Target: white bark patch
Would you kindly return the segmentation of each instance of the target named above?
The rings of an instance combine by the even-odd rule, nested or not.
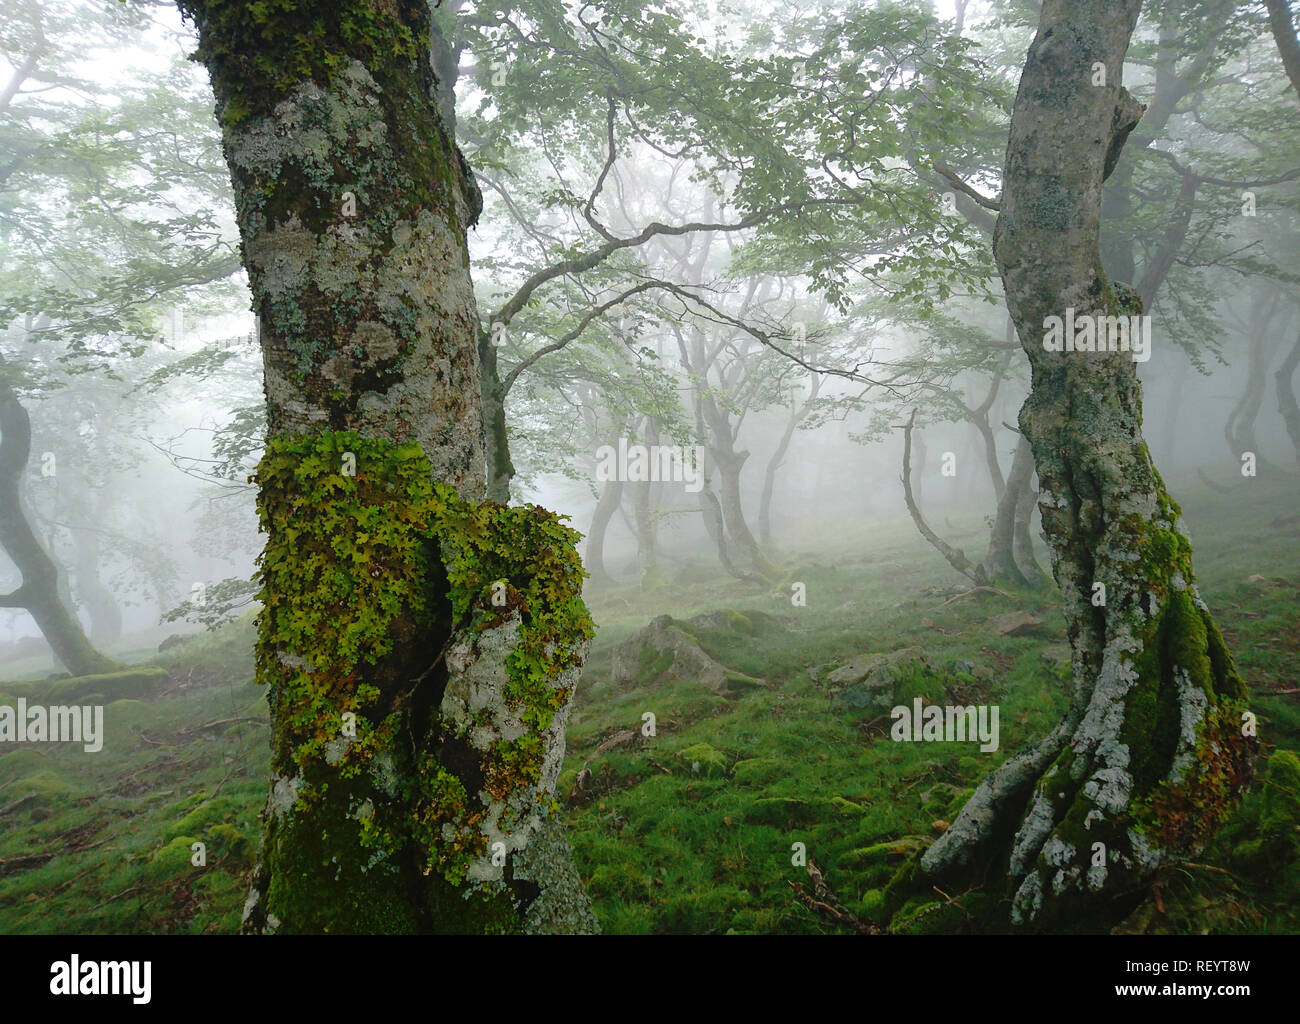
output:
[[[450,645],[446,658],[449,675],[441,706],[442,721],[450,733],[469,743],[477,751],[486,753],[495,742],[515,740],[531,731],[521,718],[522,708],[511,706],[504,695],[508,680],[506,659],[517,645],[522,616],[514,610],[508,620],[496,628],[464,633]],[[501,842],[509,852],[522,851],[542,828],[543,818],[553,794],[565,753],[565,731],[571,707],[571,696],[541,735],[543,755],[540,779],[535,785],[511,792],[503,801],[484,789],[478,794],[487,812],[477,829],[486,840],[486,853],[468,866],[467,877],[480,882],[502,879],[503,867],[492,863],[493,843]],[[580,671],[575,666],[549,681],[551,689],[575,688]],[[456,840],[456,825],[445,823],[441,832],[448,842]]]
[[[1187,770],[1196,763],[1197,730],[1204,718],[1209,705],[1209,697],[1201,688],[1194,685],[1186,669],[1178,666],[1175,670],[1175,679],[1177,684],[1180,719],[1179,738],[1169,777],[1170,783],[1177,785],[1182,781]]]
[[[1010,869],[1013,877],[1027,873],[1036,860],[1045,839],[1050,833],[1055,823],[1054,808],[1052,802],[1040,793],[1036,793],[1033,801],[1015,838],[1010,859]]]
[[[1038,873],[1034,872],[1025,877],[1014,896],[1011,911],[1011,919],[1013,923],[1019,925],[1036,917],[1042,906],[1044,897],[1042,883]]]
[[[274,780],[270,797],[270,809],[277,818],[281,818],[291,810],[297,800],[302,780],[300,776],[288,777],[277,775]]]

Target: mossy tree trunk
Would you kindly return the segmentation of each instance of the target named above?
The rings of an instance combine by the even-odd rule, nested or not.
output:
[[[1013,893],[1011,921],[1030,928],[1101,928],[1130,907],[1154,869],[1196,847],[1223,822],[1253,770],[1256,741],[1242,725],[1246,690],[1193,579],[1190,546],[1141,435],[1141,388],[1130,353],[1048,352],[1043,345],[1046,316],[1114,315],[1133,302],[1131,290],[1122,301],[1102,270],[1098,241],[1102,183],[1143,109],[1120,86],[1122,66],[1140,1],[1045,0],[1014,105],[994,251],[1011,312],[1032,367],[1032,387],[1019,421],[1031,443],[1041,485],[1040,504],[1055,576],[1062,590],[1073,659],[1072,701],[1066,717],[1048,738],[1010,758],[984,781],[948,830],[924,853],[919,873],[931,879],[1004,863]],[[1092,85],[1096,63],[1105,65],[1107,85]],[[1095,584],[1105,585],[1105,603],[1097,603]]]
[[[0,544],[18,569],[22,582],[17,589],[0,597],[0,607],[25,609],[31,614],[58,661],[75,676],[112,672],[123,666],[96,649],[60,594],[61,575],[56,564],[35,534],[22,503],[20,488],[22,474],[28,464],[31,447],[31,427],[29,415],[9,382],[0,375]]]
[[[548,512],[482,502],[486,487],[477,319],[465,240],[482,200],[453,139],[432,58],[429,6],[350,0],[328,5],[181,0],[200,30],[198,57],[210,70],[263,351],[268,437],[258,473],[260,522],[267,538],[262,558],[257,673],[270,690],[273,775],[261,852],[245,914],[245,932],[446,932],[592,930],[594,921],[551,807],[570,703],[591,626],[579,596],[582,575],[571,532]]]

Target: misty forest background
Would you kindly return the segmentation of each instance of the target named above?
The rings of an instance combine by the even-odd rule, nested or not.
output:
[[[469,262],[510,457],[492,466],[491,496],[559,511],[584,535],[585,600],[598,628],[576,695],[556,798],[601,930],[612,932],[850,932],[866,930],[898,865],[942,833],[989,770],[1054,727],[1066,709],[1071,652],[1034,501],[1033,460],[1016,427],[1030,368],[1010,326],[990,248],[1012,102],[1039,11],[1028,2],[528,2],[444,0],[434,16],[454,55],[455,133],[484,195]],[[270,756],[266,691],[254,681],[257,464],[265,437],[262,361],[210,85],[190,25],[167,3],[3,0],[0,28],[0,530],[0,702],[105,703],[105,749],[11,744],[0,750],[0,932],[236,932],[260,835]],[[1150,360],[1141,364],[1144,437],[1191,535],[1201,589],[1244,676],[1260,726],[1260,763],[1249,795],[1205,850],[1160,868],[1116,930],[1128,932],[1294,932],[1300,929],[1300,543],[1300,418],[1293,379],[1300,360],[1300,80],[1300,51],[1284,4],[1170,0],[1144,5],[1123,81],[1147,107],[1105,189],[1102,249],[1109,274],[1138,292],[1154,326]],[[1000,745],[890,742],[888,707],[915,699],[1000,706]],[[598,449],[627,443],[698,446],[707,485],[597,479]],[[963,894],[954,891],[895,930],[969,930]],[[51,629],[80,663],[54,656]]]

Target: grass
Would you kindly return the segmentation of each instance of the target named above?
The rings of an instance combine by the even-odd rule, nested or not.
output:
[[[618,584],[587,595],[600,628],[578,693],[561,784],[569,835],[602,927],[607,933],[832,932],[849,929],[803,907],[789,883],[808,883],[807,868],[794,863],[799,843],[850,912],[869,917],[902,858],[949,823],[972,786],[1007,755],[1051,729],[1065,708],[1066,643],[1057,594],[1053,591],[951,598],[961,581],[902,518],[838,530],[834,548],[786,551],[780,559],[806,587],[807,607],[792,606],[789,588],[765,592],[713,574],[705,553],[676,567],[676,580],[654,591]],[[170,680],[153,696],[108,704],[105,750],[14,747],[0,755],[0,933],[230,932],[238,928],[268,777],[266,703],[251,679],[251,626],[245,619],[156,656]],[[1194,861],[1166,869],[1121,931],[1300,932],[1296,863],[1292,764],[1277,752],[1300,750],[1300,696],[1296,690],[1300,587],[1293,490],[1253,496],[1249,503],[1193,485],[1181,490],[1201,587],[1251,687],[1264,754],[1259,782],[1215,844]],[[929,662],[898,669],[892,698],[924,694],[951,703],[1000,705],[1000,749],[982,754],[977,743],[892,743],[888,715],[825,684],[828,671],[855,656],[915,646]],[[681,620],[724,609],[729,613],[692,632],[710,655],[735,672],[764,681],[714,694],[686,680],[661,684],[653,661],[624,687],[612,682],[612,651],[659,613]],[[999,637],[986,624],[993,615],[1030,610],[1044,621],[1033,635]],[[971,554],[982,550],[986,527],[974,513],[944,532]],[[605,739],[643,726],[645,712],[654,714],[655,734],[594,753]],[[0,703],[9,703],[19,685],[0,682]],[[206,844],[206,866],[192,864],[195,842]]]

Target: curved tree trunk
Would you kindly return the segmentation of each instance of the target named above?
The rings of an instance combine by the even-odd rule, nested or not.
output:
[[[1286,74],[1300,97],[1300,47],[1288,0],[1265,0],[1265,6],[1268,12],[1271,30],[1280,53]]]
[[[440,95],[428,5],[349,0],[330,5],[181,0],[200,32],[198,53],[211,76],[262,347],[268,437],[257,475],[263,532],[257,676],[270,690],[273,773],[262,846],[243,920],[246,932],[394,933],[592,930],[594,921],[551,806],[574,686],[592,624],[581,601],[575,534],[544,510],[487,504],[477,319],[465,240],[482,200],[437,103]]]
[[[615,479],[605,483],[594,511],[591,526],[588,533],[584,560],[586,569],[594,582],[607,582],[612,579],[605,566],[603,556],[603,550],[608,527],[621,504],[624,485],[623,481]]]
[[[1040,505],[1057,581],[1062,591],[1074,670],[1070,710],[1062,723],[1041,743],[1010,758],[984,781],[950,827],[921,857],[920,872],[930,878],[976,870],[994,856],[1005,866],[1013,891],[1011,921],[1031,928],[1104,926],[1131,908],[1155,868],[1197,847],[1226,819],[1253,771],[1257,743],[1242,725],[1245,687],[1193,579],[1190,544],[1141,436],[1140,382],[1128,353],[1047,352],[1043,343],[1047,316],[1114,315],[1137,305],[1130,289],[1119,294],[1102,270],[1098,242],[1101,185],[1143,109],[1119,86],[1123,61],[1141,2],[1134,0],[1099,5],[1078,0],[1045,0],[1015,101],[994,252],[1012,314],[1032,367],[1032,388],[1019,419],[1031,443],[1042,488]],[[1091,86],[1093,62],[1105,63],[1108,85]],[[1094,604],[1094,583],[1105,584],[1105,603]]]
[[[57,566],[38,539],[23,508],[20,493],[21,475],[30,458],[31,432],[30,418],[9,382],[0,375],[0,544],[19,570],[23,582],[16,590],[0,597],[0,607],[26,609],[32,616],[59,662],[76,676],[111,672],[123,666],[99,652],[86,636],[77,620],[60,596],[60,576]]]
[[[1300,462],[1300,407],[1297,403],[1293,385],[1293,379],[1297,366],[1300,366],[1300,337],[1298,337],[1290,352],[1275,374],[1276,393],[1279,411],[1284,421],[1288,435],[1295,449],[1297,462]]]
[[[115,644],[122,636],[122,612],[114,594],[103,582],[100,575],[101,546],[99,533],[95,530],[82,528],[72,530],[76,556],[74,575],[77,593],[90,619],[90,634],[93,642],[99,644]]]
[[[904,428],[904,449],[901,481],[903,485],[905,503],[909,513],[923,538],[939,551],[954,569],[978,587],[987,584],[984,567],[971,562],[961,549],[952,547],[931,529],[921,513],[917,497],[913,492],[911,465],[914,423],[916,412],[914,407]]]

